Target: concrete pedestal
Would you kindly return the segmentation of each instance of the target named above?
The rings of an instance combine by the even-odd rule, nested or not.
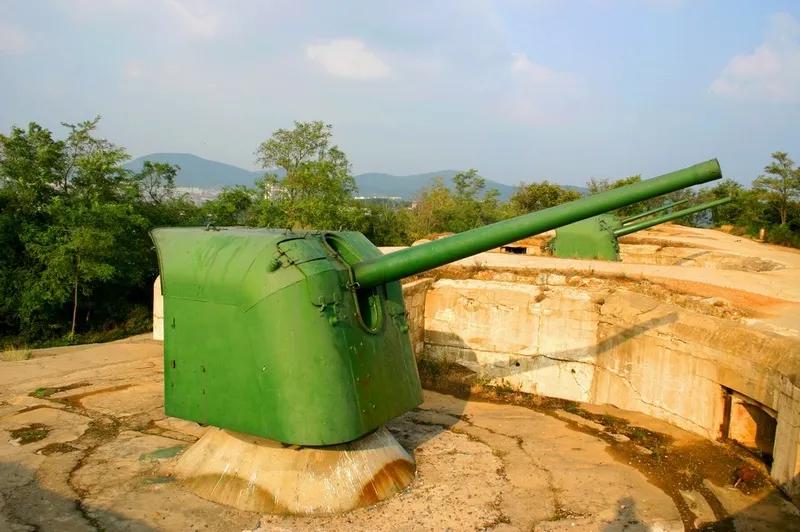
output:
[[[188,489],[203,498],[244,510],[269,513],[298,514],[325,514],[343,512],[375,503],[402,491],[414,478],[415,463],[384,426],[374,432],[356,441],[328,447],[307,447],[283,444],[274,441],[216,428],[209,430],[179,458],[174,470],[175,477]]]

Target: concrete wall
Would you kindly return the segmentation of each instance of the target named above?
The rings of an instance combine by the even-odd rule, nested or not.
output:
[[[418,358],[424,353],[425,305],[427,292],[433,282],[433,279],[426,278],[403,284],[403,294],[407,313],[410,339],[415,356]]]
[[[549,275],[542,284],[473,280],[438,280],[429,287],[423,309],[425,357],[454,359],[484,376],[533,393],[590,403],[612,404],[624,409],[644,412],[711,439],[724,436],[726,403],[735,392],[777,419],[771,476],[790,493],[800,496],[800,387],[800,340],[750,328],[738,321],[713,317],[634,292],[598,286],[585,279],[569,286],[562,275]],[[747,422],[733,426],[734,431],[748,431]]]
[[[153,339],[163,341],[164,339],[164,324],[163,297],[161,291],[160,275],[155,280],[153,287]]]
[[[596,340],[597,324],[595,306],[589,293],[568,287],[557,290],[510,282],[491,282],[472,280],[439,280],[431,287],[426,298],[425,331],[426,353],[434,356],[455,358],[485,377],[504,381],[527,392],[589,402],[595,367],[591,360]]]

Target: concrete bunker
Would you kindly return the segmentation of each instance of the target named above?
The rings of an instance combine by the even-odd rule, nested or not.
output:
[[[799,339],[754,327],[743,327],[744,318],[735,309],[715,301],[660,290],[647,283],[640,287],[611,278],[545,273],[521,274],[488,270],[456,273],[450,277],[446,269],[439,279],[419,279],[404,286],[414,349],[418,358],[458,363],[486,382],[534,394],[597,405],[607,404],[652,416],[713,441],[731,440],[763,459],[774,482],[791,497],[800,496],[800,391],[797,380],[800,349]]]

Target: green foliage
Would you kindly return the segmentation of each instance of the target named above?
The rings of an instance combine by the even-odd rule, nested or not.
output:
[[[766,241],[779,245],[795,247],[796,248],[800,248],[800,234],[791,230],[789,226],[784,224],[773,226],[768,230],[766,232]]]
[[[726,179],[710,189],[702,189],[698,194],[698,201],[707,201],[729,197],[733,198],[730,203],[714,208],[711,212],[713,226],[731,225],[744,228],[749,234],[756,234],[759,228],[769,224],[765,212],[765,204],[760,198],[759,193],[751,189],[747,189],[740,184],[730,179]]]
[[[606,179],[598,179],[592,178],[587,182],[587,186],[590,195],[609,190],[618,188],[639,182],[641,181],[641,175],[635,175],[613,181]]]
[[[485,190],[485,179],[478,175],[476,170],[471,169],[453,176],[454,191],[449,190],[441,179],[436,179],[430,187],[422,191],[412,210],[410,235],[415,239],[446,232],[460,232],[492,223],[508,215],[507,210],[499,203],[497,190]]]
[[[518,215],[536,211],[569,202],[580,198],[582,196],[578,192],[564,188],[556,184],[546,180],[541,182],[536,182],[528,184],[520,184],[516,192],[510,199],[511,205],[515,215]]]
[[[691,189],[683,189],[668,194],[636,203],[619,209],[613,212],[618,216],[623,217],[630,216],[655,208],[686,199],[692,199],[695,195]],[[593,178],[587,182],[587,187],[590,195],[640,182],[642,180],[641,175],[637,174],[628,177],[613,181],[606,179],[597,180]],[[702,212],[701,214],[690,219],[690,223],[699,224],[703,216]],[[680,220],[676,220],[675,223],[680,223]]]
[[[621,187],[641,181],[641,175],[635,175],[613,181],[606,179],[599,179],[591,178],[587,183],[587,187],[590,195]],[[653,200],[649,200],[619,209],[615,212],[618,216],[623,217],[629,216],[653,208],[659,204]],[[663,199],[659,201],[663,202]]]
[[[303,228],[338,229],[348,227],[354,222],[352,209],[357,208],[352,197],[356,189],[355,181],[345,168],[338,164],[330,161],[311,161],[302,163],[288,174],[280,183],[281,189],[273,201],[285,214],[288,226],[295,228]]]
[[[353,228],[363,222],[364,214],[353,201],[353,194],[356,190],[355,181],[350,173],[350,165],[344,153],[336,145],[331,145],[332,127],[319,121],[309,122],[296,122],[293,130],[278,129],[267,141],[262,143],[257,151],[258,160],[264,168],[281,168],[286,174],[281,180],[275,174],[268,174],[258,185],[264,192],[264,199],[259,207],[256,219],[259,224],[279,222],[280,226],[301,229],[313,228],[326,229],[338,229]]]
[[[379,246],[404,246],[414,241],[410,232],[412,220],[412,212],[408,209],[385,205],[368,207],[368,213],[362,226],[358,228],[369,240]]]
[[[196,217],[191,212],[194,208],[186,199],[174,197],[174,176],[177,169],[161,164],[147,164],[140,174],[132,174],[121,166],[128,158],[125,150],[94,135],[99,118],[76,124],[64,124],[68,135],[62,140],[55,140],[51,132],[32,122],[26,129],[13,127],[8,135],[0,135],[0,240],[5,252],[0,259],[0,335],[39,342],[63,336],[74,338],[84,330],[109,327],[127,322],[136,308],[149,308],[150,287],[157,270],[148,231],[153,225],[180,225]]]
[[[134,176],[134,180],[139,188],[139,193],[145,200],[159,204],[169,200],[174,199],[175,189],[175,177],[180,169],[180,167],[161,162],[144,161],[142,170]]]
[[[283,129],[276,130],[269,139],[261,144],[256,152],[259,163],[265,168],[281,168],[288,174],[298,170],[302,164],[312,162],[330,162],[338,171],[345,172],[349,171],[349,164],[345,155],[337,146],[331,146],[332,126],[319,121],[301,122],[296,121],[294,129],[289,130]]]
[[[794,161],[784,152],[776,151],[771,154],[773,161],[764,167],[764,173],[753,181],[753,188],[778,214],[781,226],[787,224],[789,216],[789,210],[800,197],[800,169],[794,166]]]
[[[249,225],[253,218],[252,209],[256,201],[256,195],[255,190],[246,187],[242,185],[238,185],[233,187],[226,187],[216,198],[205,203],[202,209],[204,215],[207,222],[219,226]]]

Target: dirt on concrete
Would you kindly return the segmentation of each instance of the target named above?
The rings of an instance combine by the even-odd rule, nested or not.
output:
[[[426,391],[423,405],[389,423],[388,428],[417,461],[417,476],[407,490],[392,499],[346,514],[317,517],[255,514],[224,507],[197,497],[175,482],[170,470],[178,455],[206,430],[196,424],[163,416],[161,343],[140,339],[103,345],[61,356],[3,363],[0,378],[0,530],[541,530],[731,530],[734,522],[758,531],[800,527],[798,512],[763,476],[763,470],[726,447],[707,441],[637,413],[630,422],[625,412],[599,412],[593,407],[532,396],[500,388],[481,387],[466,374],[421,366],[427,385],[448,393]],[[744,484],[732,476],[743,463],[755,469]]]

